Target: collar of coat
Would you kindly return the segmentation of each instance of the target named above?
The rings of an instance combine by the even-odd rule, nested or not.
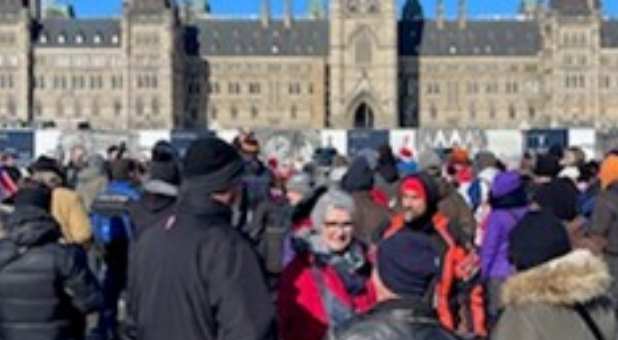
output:
[[[505,306],[517,306],[535,303],[563,306],[573,306],[577,304],[585,304],[607,294],[612,283],[612,279],[607,266],[604,261],[587,250],[576,250],[566,255],[534,268],[517,274],[506,282],[502,295],[502,301]]]

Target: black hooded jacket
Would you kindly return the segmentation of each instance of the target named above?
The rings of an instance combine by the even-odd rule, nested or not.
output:
[[[0,339],[7,340],[78,340],[84,337],[85,314],[97,309],[102,302],[102,296],[95,277],[89,270],[85,253],[80,247],[63,245],[58,243],[60,236],[59,228],[51,216],[43,210],[32,207],[18,207],[8,220],[7,227],[7,238],[0,241]]]
[[[457,338],[441,327],[433,310],[430,306],[425,306],[419,301],[412,299],[403,299],[401,300],[391,300],[379,304],[371,311],[365,315],[357,317],[356,319],[344,326],[338,329],[332,330],[326,340],[439,340],[456,340]]]
[[[129,285],[129,301],[127,329],[129,339],[160,340],[180,339],[187,340],[270,340],[275,338],[274,319],[274,309],[256,255],[247,241],[230,225],[232,214],[230,208],[211,199],[197,188],[189,186],[182,189],[177,209],[171,223],[164,223],[147,229],[134,245],[130,264]]]

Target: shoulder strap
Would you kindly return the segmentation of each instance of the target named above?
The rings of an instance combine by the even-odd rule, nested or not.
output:
[[[440,213],[439,213],[434,216],[433,221],[434,227],[443,239],[448,245],[450,247],[456,246],[455,240],[450,233],[449,228],[449,221],[447,217]]]
[[[584,306],[580,304],[576,304],[574,307],[575,310],[579,315],[585,323],[593,335],[596,340],[606,340],[599,328],[596,322],[592,318]]]

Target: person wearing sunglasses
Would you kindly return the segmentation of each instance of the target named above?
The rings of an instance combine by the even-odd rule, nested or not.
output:
[[[323,339],[329,327],[338,327],[359,313],[365,312],[376,304],[375,290],[370,281],[371,266],[367,258],[366,248],[354,238],[355,222],[352,218],[355,212],[354,200],[349,194],[332,189],[320,198],[313,210],[311,215],[313,230],[303,241],[304,249],[297,252],[297,256],[283,272],[279,287],[278,308],[280,339],[285,340],[319,340]]]

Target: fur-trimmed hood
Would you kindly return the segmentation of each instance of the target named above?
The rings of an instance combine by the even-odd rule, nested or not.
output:
[[[578,304],[585,304],[608,294],[612,281],[608,268],[604,261],[587,250],[576,250],[564,256],[524,272],[518,273],[506,282],[502,295],[502,301],[504,306],[517,306],[535,303],[563,306],[572,306]]]

